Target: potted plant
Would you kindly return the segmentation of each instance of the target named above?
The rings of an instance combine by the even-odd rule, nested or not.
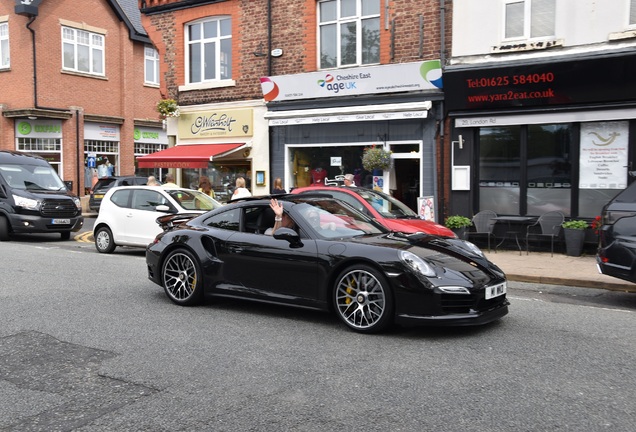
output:
[[[364,149],[362,159],[362,164],[365,170],[373,172],[375,170],[385,170],[390,167],[391,159],[391,152],[384,149],[385,148],[372,146]]]
[[[163,118],[172,117],[179,117],[180,113],[180,110],[176,100],[172,99],[163,99],[157,103],[156,109]]]
[[[466,228],[472,225],[471,219],[467,217],[459,215],[453,215],[445,218],[445,226],[453,231],[458,237],[464,239],[465,235]]]
[[[566,246],[566,255],[571,256],[579,256],[582,254],[585,237],[585,229],[589,227],[588,222],[583,220],[570,220],[562,223],[562,227],[564,230],[564,234]]]

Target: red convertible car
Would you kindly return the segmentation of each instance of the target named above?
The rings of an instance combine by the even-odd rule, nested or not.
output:
[[[310,186],[292,190],[292,194],[301,194],[323,192],[335,198],[346,202],[358,210],[377,221],[391,231],[407,233],[426,233],[451,238],[456,238],[455,233],[448,228],[437,223],[421,219],[413,210],[397,199],[380,191],[365,188],[340,186]]]

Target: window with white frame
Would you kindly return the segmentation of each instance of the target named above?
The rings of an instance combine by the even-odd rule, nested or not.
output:
[[[186,27],[186,50],[188,73],[187,71],[188,83],[198,83],[231,79],[232,73],[232,42],[231,17],[216,17],[193,23]]]
[[[63,70],[99,75],[104,75],[104,61],[105,57],[104,36],[100,34],[78,29],[67,27],[62,27]]]
[[[380,62],[380,0],[325,0],[318,2],[318,15],[319,65],[320,69],[371,64],[376,64]]]
[[[159,55],[157,50],[153,47],[149,46],[145,46],[144,50],[145,64],[145,83],[150,84],[159,85]]]
[[[3,21],[0,25],[0,69],[5,68],[9,68],[10,66],[9,36],[8,27],[8,23]]]
[[[505,39],[528,39],[555,36],[555,28],[556,0],[505,0]]]

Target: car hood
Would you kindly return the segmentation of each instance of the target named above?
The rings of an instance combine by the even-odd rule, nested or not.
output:
[[[382,219],[381,223],[391,230],[396,232],[415,233],[419,232],[441,236],[455,238],[456,236],[454,232],[448,228],[434,222],[417,218],[403,219]]]
[[[505,279],[505,273],[482,254],[478,254],[470,247],[468,242],[457,238],[446,238],[432,235],[422,234],[406,235],[399,233],[393,233],[374,236],[362,236],[349,240],[359,244],[367,244],[392,248],[398,250],[407,250],[428,261],[449,271],[457,272],[466,275],[477,268],[491,276],[501,279]],[[472,280],[476,278],[480,280],[484,278],[473,274],[466,277]]]

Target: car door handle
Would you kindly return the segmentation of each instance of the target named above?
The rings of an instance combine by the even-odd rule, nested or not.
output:
[[[232,253],[241,253],[243,250],[243,248],[238,246],[228,246],[228,251]]]
[[[133,214],[132,213],[128,213],[126,216],[126,217],[131,218],[133,217]]]

